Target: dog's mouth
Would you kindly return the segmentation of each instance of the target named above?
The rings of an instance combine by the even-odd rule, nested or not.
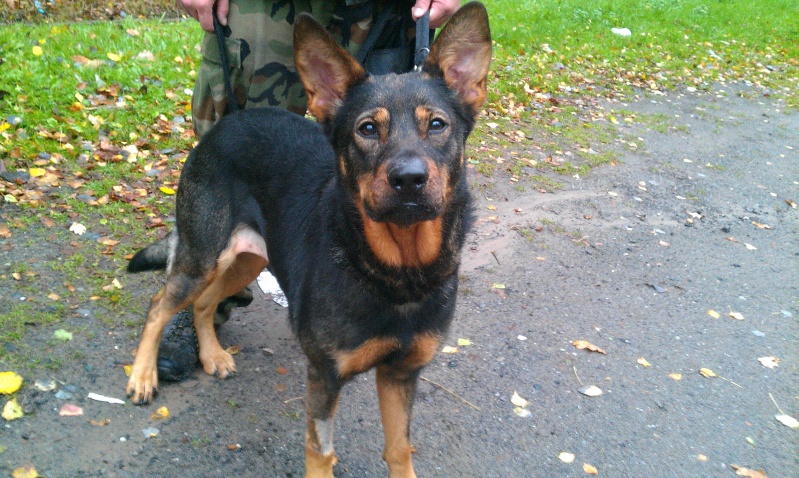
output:
[[[420,222],[429,221],[437,218],[441,215],[443,208],[443,204],[438,204],[434,205],[415,201],[407,201],[391,204],[371,205],[367,199],[363,201],[364,208],[369,218],[376,222],[394,224],[403,227],[407,227]]]
[[[433,161],[419,158],[412,158],[398,161],[380,167],[376,174],[364,175],[359,182],[360,195],[365,211],[370,219],[376,222],[394,224],[404,228],[420,222],[434,220],[442,215],[446,201],[445,196],[446,175]]]

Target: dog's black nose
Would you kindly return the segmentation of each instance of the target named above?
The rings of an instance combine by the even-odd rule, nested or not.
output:
[[[401,162],[390,170],[388,176],[389,184],[397,191],[401,193],[412,193],[423,189],[428,180],[428,169],[426,161],[419,158],[414,158],[409,160]]]

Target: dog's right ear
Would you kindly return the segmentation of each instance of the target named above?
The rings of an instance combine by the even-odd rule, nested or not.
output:
[[[340,105],[347,90],[366,78],[366,73],[356,59],[334,41],[331,35],[310,15],[303,13],[296,18],[294,29],[294,48],[295,64],[308,99],[308,109],[319,121],[323,122],[333,115]]]

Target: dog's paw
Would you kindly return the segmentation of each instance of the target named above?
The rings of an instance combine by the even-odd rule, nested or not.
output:
[[[138,370],[134,366],[127,385],[126,394],[133,404],[138,405],[145,405],[154,400],[158,393],[157,388],[158,386],[157,371],[154,366],[149,370],[142,371]]]
[[[213,353],[206,354],[200,353],[200,360],[206,373],[222,379],[234,376],[236,372],[235,362],[232,356],[227,352],[220,348],[219,350]]]

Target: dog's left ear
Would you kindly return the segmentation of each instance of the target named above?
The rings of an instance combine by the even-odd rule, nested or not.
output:
[[[486,99],[486,82],[491,56],[491,37],[487,12],[481,3],[473,2],[465,5],[447,22],[431,48],[423,70],[434,76],[441,76],[450,87],[457,92],[462,102],[472,109],[473,114],[477,115]]]
[[[308,109],[318,120],[323,122],[335,113],[348,89],[366,78],[366,73],[359,63],[348,52],[338,45],[328,32],[308,14],[301,14],[296,18],[294,30],[294,53],[297,70],[308,98]]]

